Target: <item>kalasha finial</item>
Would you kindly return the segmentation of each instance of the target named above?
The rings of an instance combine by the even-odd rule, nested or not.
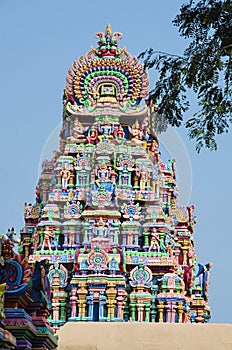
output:
[[[112,33],[112,31],[110,23],[108,23],[105,29],[105,33],[103,32],[98,32],[94,35],[100,39],[98,43],[99,47],[95,50],[95,54],[100,57],[104,57],[111,58],[119,57],[124,51],[124,49],[120,49],[118,46],[118,41],[119,37],[121,40],[122,36],[123,35],[119,32]]]
[[[108,35],[112,36],[112,31],[110,23],[107,23],[105,30],[105,36]]]

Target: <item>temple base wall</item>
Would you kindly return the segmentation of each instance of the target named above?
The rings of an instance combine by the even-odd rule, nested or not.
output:
[[[121,350],[187,350],[209,350],[232,350],[232,324],[167,324],[139,323],[98,323],[88,322],[84,323],[80,322],[68,322],[60,330],[59,335],[58,350]]]

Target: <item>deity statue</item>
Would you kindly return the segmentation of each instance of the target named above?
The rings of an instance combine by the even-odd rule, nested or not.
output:
[[[150,135],[148,129],[145,127],[142,132],[142,140],[146,141],[147,143],[149,141],[150,137]]]
[[[183,279],[185,286],[185,290],[188,296],[191,294],[191,290],[190,289],[193,285],[193,275],[192,270],[193,266],[191,264],[190,266],[186,265],[188,266],[184,266],[184,270]]]
[[[76,295],[76,289],[72,289],[71,292],[71,296],[70,298],[72,310],[71,312],[71,316],[72,318],[76,317],[76,305],[78,297]]]
[[[198,272],[196,276],[197,279],[197,277],[199,278],[199,282],[202,288],[202,295],[204,299],[204,300],[208,301],[208,290],[210,274],[210,271],[212,267],[212,263],[209,263],[205,265],[199,264],[198,265],[199,269]]]
[[[99,167],[99,169],[97,171],[97,176],[100,182],[101,181],[109,181],[110,174],[110,170],[108,170],[107,165],[107,164],[103,161]]]
[[[41,249],[42,251],[47,246],[50,252],[52,250],[51,246],[51,242],[54,236],[54,229],[52,229],[48,227],[46,227],[44,233],[44,238],[43,243]]]
[[[114,272],[119,270],[119,266],[118,263],[114,257],[113,257],[109,263],[109,271],[110,269],[111,273],[115,273]]]
[[[126,164],[125,164],[122,171],[121,175],[122,181],[122,185],[126,186],[130,185],[130,175],[127,167]]]
[[[60,174],[62,178],[62,188],[65,189],[67,188],[68,182],[70,178],[70,174],[71,175],[69,170],[68,169],[68,165],[69,164],[65,163],[63,168],[60,173]]]
[[[159,148],[158,141],[155,137],[155,140],[154,138],[150,144],[150,147],[148,151],[149,155],[151,158],[152,162],[158,163],[159,161],[159,151],[158,153]]]
[[[45,171],[48,167],[49,163],[47,159],[44,159],[41,166],[42,166],[42,171]]]
[[[25,212],[24,216],[27,217],[29,217],[31,215],[32,207],[32,203],[27,204],[25,201],[24,206],[24,214]]]
[[[132,140],[133,142],[141,144],[142,142],[142,133],[138,122],[136,119],[136,122],[131,126],[133,127],[128,126],[129,131],[132,136]]]
[[[82,125],[78,119],[75,119],[74,122],[72,130],[72,137],[76,140],[81,140],[85,139],[84,133],[86,130]]]
[[[122,126],[120,124],[115,133],[115,139],[120,142],[123,142],[121,141],[125,140],[125,134]]]
[[[40,242],[40,238],[37,228],[35,227],[32,237],[34,249],[34,252],[36,252],[38,248]]]
[[[173,251],[175,247],[175,241],[174,237],[170,234],[168,233],[165,238],[165,247],[166,245],[168,255],[171,257],[173,256]]]
[[[106,118],[103,125],[99,126],[99,132],[103,134],[99,136],[98,135],[99,140],[103,141],[101,140],[104,138],[112,138],[114,137],[110,134],[113,132],[113,128],[109,120],[107,119],[109,118]]]
[[[148,178],[149,180],[149,175],[147,170],[145,166],[143,165],[140,170],[138,168],[136,171],[136,175],[140,180],[140,184],[139,182],[140,188],[140,190],[145,190],[145,188],[147,184]]]
[[[89,144],[95,144],[98,136],[98,132],[97,130],[93,125],[89,130],[87,138]]]
[[[160,251],[160,248],[159,241],[160,243],[159,234],[156,229],[156,228],[153,227],[151,231],[151,241],[150,245],[149,250],[150,251],[154,250],[158,252]]]
[[[107,236],[108,227],[107,229],[105,221],[102,218],[101,216],[96,224],[95,222],[95,227],[94,229],[96,236],[105,237]]]

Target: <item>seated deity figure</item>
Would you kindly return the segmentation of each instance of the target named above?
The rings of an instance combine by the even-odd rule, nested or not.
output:
[[[120,144],[125,142],[126,138],[125,140],[125,133],[122,126],[120,125],[116,128],[118,129],[114,131],[114,137],[118,144],[119,142]]]
[[[132,139],[131,140],[136,143],[141,144],[143,143],[142,138],[142,134],[138,121],[137,121],[131,126],[133,127],[128,126],[129,131],[132,136]]]
[[[89,144],[95,144],[98,136],[98,132],[96,128],[93,126],[89,129],[87,139]]]
[[[110,121],[106,118],[103,125],[99,126],[99,132],[103,134],[99,136],[98,137],[98,138],[101,142],[104,137],[107,138],[113,138],[113,136],[111,134],[113,131],[112,125],[111,125]]]
[[[80,140],[86,139],[85,138],[84,133],[86,130],[82,125],[78,119],[76,119],[75,118],[73,127],[72,131],[72,135],[73,139],[81,141]]]
[[[155,251],[159,252],[160,250],[160,248],[159,241],[160,243],[159,234],[156,229],[156,228],[153,227],[151,231],[151,242],[150,244],[149,251]]]
[[[147,142],[151,139],[150,138],[149,130],[145,127],[142,132],[142,141],[143,139],[146,143]]]
[[[109,263],[109,269],[112,273],[119,270],[119,265],[115,258],[113,257],[111,261]]]
[[[97,174],[99,179],[105,181],[103,180],[108,180],[109,178],[109,170],[107,168],[107,164],[104,162],[102,162],[102,164],[100,166]]]
[[[111,180],[109,180],[110,174],[110,170],[108,170],[107,165],[104,161],[100,164],[98,171],[97,169],[96,174],[98,179],[96,181],[97,184],[100,188],[100,182],[106,182]]]
[[[112,167],[108,167],[107,164],[103,161],[99,166],[99,167],[96,172],[97,179],[95,181],[95,187],[94,185],[95,190],[100,190],[98,189],[103,188],[107,191],[112,193],[114,188],[112,177],[114,177],[115,176],[114,171],[110,168]]]
[[[65,163],[63,168],[61,172],[60,173],[60,174],[62,178],[62,188],[65,189],[67,188],[68,182],[70,178],[70,171],[68,169],[68,165],[69,164]]]

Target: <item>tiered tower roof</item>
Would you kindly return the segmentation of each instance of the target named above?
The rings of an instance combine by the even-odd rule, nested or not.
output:
[[[143,104],[139,104],[148,96],[149,82],[148,74],[138,59],[119,46],[118,40],[122,38],[122,33],[113,33],[108,23],[105,31],[95,34],[99,39],[97,48],[93,48],[84,56],[80,56],[72,65],[68,72],[63,100],[63,122],[60,134],[60,147],[51,161],[44,161],[36,192],[36,204],[25,206],[25,226],[21,233],[23,254],[28,257],[31,264],[46,259],[50,262],[49,278],[53,294],[51,302],[53,306],[50,320],[54,328],[58,328],[68,321],[119,321],[164,322],[206,322],[211,316],[207,305],[209,275],[211,264],[201,265],[198,273],[193,234],[196,218],[193,213],[194,206],[185,207],[179,205],[175,171],[175,160],[170,160],[165,165],[160,158],[158,138],[154,129],[155,108],[149,98]]]

